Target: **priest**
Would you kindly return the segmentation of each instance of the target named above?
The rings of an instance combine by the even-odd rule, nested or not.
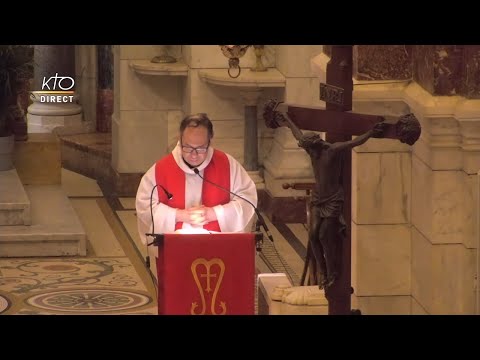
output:
[[[138,230],[143,243],[146,244],[148,240],[145,234],[153,231],[157,234],[179,232],[251,232],[251,223],[257,204],[257,193],[255,184],[241,164],[230,155],[212,147],[211,142],[214,134],[212,123],[206,114],[200,113],[185,117],[180,124],[178,143],[171,153],[160,159],[145,173],[140,182],[136,197],[136,211]]]

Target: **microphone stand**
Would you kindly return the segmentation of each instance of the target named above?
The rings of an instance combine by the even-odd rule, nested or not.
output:
[[[232,192],[225,188],[206,179],[200,175],[198,168],[192,168],[196,175],[197,175],[203,180],[235,196],[236,196],[250,204],[253,208],[257,216],[256,231],[259,232],[260,230],[259,226],[262,226],[271,242],[273,243],[273,238],[267,225],[264,219],[255,205],[251,202],[245,198]],[[257,245],[257,249],[258,251],[258,247]]]
[[[150,207],[152,226],[152,233],[147,233],[144,235],[153,237],[155,239],[150,243],[149,244],[146,240],[146,247],[147,249],[145,262],[148,269],[150,269],[150,258],[148,252],[148,246],[152,245],[157,246],[159,246],[163,241],[163,234],[155,234],[154,227],[153,204],[153,194],[155,189],[159,186],[161,187],[167,197],[168,200],[171,200],[173,197],[173,195],[165,189],[165,187],[159,184],[156,184],[152,189],[150,197]]]

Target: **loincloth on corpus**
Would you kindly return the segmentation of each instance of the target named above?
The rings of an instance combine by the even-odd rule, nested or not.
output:
[[[340,225],[339,228],[339,232],[342,236],[346,236],[346,223],[343,214],[344,194],[343,189],[339,189],[338,191],[329,196],[325,197],[320,197],[315,190],[312,193],[311,206],[315,208],[315,212],[322,218],[337,218]]]

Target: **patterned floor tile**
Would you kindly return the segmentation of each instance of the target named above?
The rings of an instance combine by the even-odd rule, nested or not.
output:
[[[0,292],[9,294],[15,303],[24,305],[17,306],[18,313],[68,313],[72,314],[91,313],[120,313],[141,309],[151,314],[156,313],[156,306],[128,258],[51,258],[47,259],[0,259],[0,266],[3,275],[0,279]]]

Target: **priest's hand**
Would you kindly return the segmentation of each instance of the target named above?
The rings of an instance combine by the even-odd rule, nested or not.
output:
[[[204,208],[202,207],[194,207],[189,209],[188,208],[190,220],[189,221],[191,225],[198,226],[202,226],[206,224],[207,223],[206,218],[206,212]]]
[[[190,222],[192,225],[199,226],[203,226],[208,223],[217,220],[216,214],[212,207],[206,207],[202,205],[202,206],[190,208],[189,210],[190,214]]]
[[[212,207],[199,206],[195,206],[197,207],[192,207],[188,209],[182,210],[177,210],[176,221],[179,222],[185,222],[190,224],[194,226],[202,226],[210,222],[217,220],[216,214]]]

